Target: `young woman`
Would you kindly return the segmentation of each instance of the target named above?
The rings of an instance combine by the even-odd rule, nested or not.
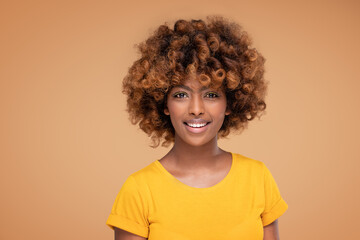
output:
[[[160,145],[167,146],[173,143],[171,150],[163,157],[128,177],[117,196],[107,223],[114,230],[116,240],[144,239],[155,240],[186,240],[279,239],[277,219],[287,210],[287,205],[281,196],[275,181],[267,167],[262,162],[220,149],[217,143],[218,138],[227,136],[231,131],[244,129],[249,121],[260,115],[266,107],[264,100],[266,85],[263,77],[264,69],[264,58],[252,47],[248,36],[238,25],[220,17],[213,17],[206,20],[177,21],[172,29],[165,25],[160,26],[151,37],[139,45],[141,58],[133,64],[124,80],[124,92],[128,97],[127,102],[131,120],[151,137],[154,147]]]

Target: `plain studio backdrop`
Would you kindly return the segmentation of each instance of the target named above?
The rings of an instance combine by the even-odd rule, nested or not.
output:
[[[280,239],[360,239],[358,228],[359,209],[360,129],[360,75],[359,71],[360,37],[360,5],[358,1],[228,1],[191,0],[173,1],[15,1],[0,2],[1,37],[0,42],[0,240],[41,239],[113,239],[113,232],[105,224],[116,196],[124,181],[129,175],[164,155],[169,149],[161,147],[154,149],[148,147],[150,141],[143,132],[129,123],[124,96],[121,92],[121,82],[131,64],[139,55],[133,46],[149,36],[157,26],[166,22],[172,25],[177,18],[198,19],[213,14],[221,14],[241,24],[253,39],[254,45],[266,58],[266,78],[270,83],[267,98],[267,111],[260,120],[254,120],[243,133],[220,141],[223,148],[264,162],[272,173],[289,208],[279,220]]]

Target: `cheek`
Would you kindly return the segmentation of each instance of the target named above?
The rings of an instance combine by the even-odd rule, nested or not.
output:
[[[215,109],[217,109],[216,113],[214,113],[217,117],[218,115],[218,124],[221,126],[223,123],[226,115],[229,115],[229,111],[228,113],[226,102],[225,103],[219,104],[219,106]]]
[[[213,108],[217,110],[216,111],[218,115],[222,115],[222,116],[227,114],[227,105],[226,101],[221,101],[223,102],[219,102],[216,107]]]
[[[172,101],[167,104],[167,105],[170,116],[173,115],[173,116],[177,116],[177,115],[179,116],[186,111],[187,107],[188,106],[184,103],[174,102]]]
[[[179,121],[180,118],[181,120],[181,109],[178,109],[180,108],[175,105],[177,104],[169,104],[168,107],[168,114],[170,117],[170,119],[173,125],[178,121]]]

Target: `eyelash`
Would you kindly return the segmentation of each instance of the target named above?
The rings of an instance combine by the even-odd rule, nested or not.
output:
[[[178,98],[183,98],[187,96],[187,93],[183,92],[178,92],[174,94],[173,93],[173,97]],[[217,93],[213,92],[209,92],[205,94],[205,97],[212,98],[216,98],[220,96]]]
[[[178,98],[184,98],[184,95],[188,95],[184,92],[178,92],[174,94],[173,97]],[[183,95],[183,97],[180,97],[180,95]]]
[[[205,94],[207,95],[206,96],[210,98],[216,98],[220,96],[216,93],[214,92],[209,92]],[[210,95],[213,95],[213,97],[208,96]]]

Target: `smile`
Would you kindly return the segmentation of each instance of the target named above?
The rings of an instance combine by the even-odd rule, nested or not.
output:
[[[210,122],[193,123],[185,122],[184,121],[185,128],[190,132],[194,134],[197,134],[202,133],[206,131]]]
[[[184,123],[187,125],[193,128],[200,128],[205,126],[206,125],[208,124],[206,123]]]

